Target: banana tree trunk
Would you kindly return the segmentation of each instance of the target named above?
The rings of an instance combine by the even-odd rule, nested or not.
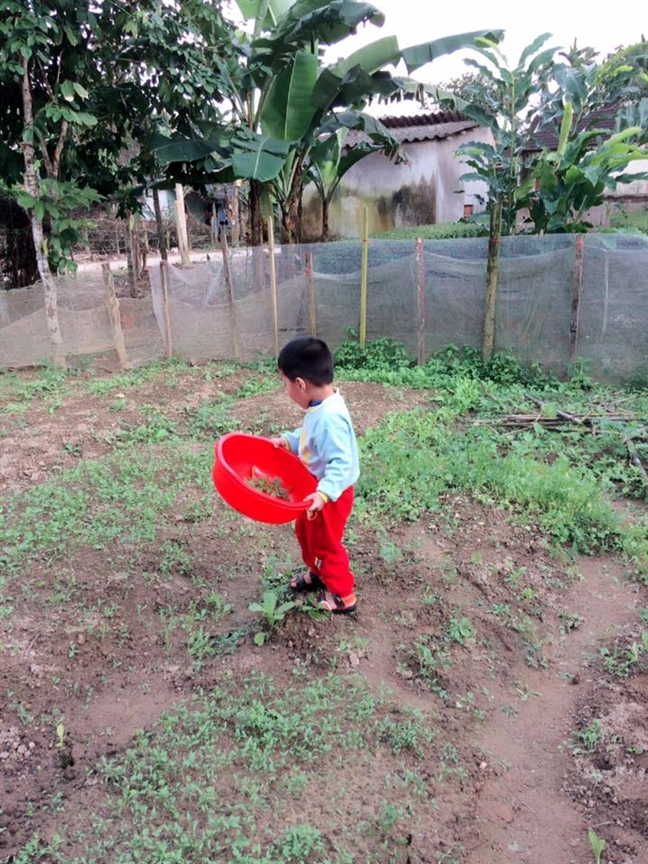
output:
[[[298,202],[294,201],[286,204],[286,209],[282,208],[281,219],[281,245],[293,245],[299,241]]]
[[[289,191],[285,200],[280,201],[281,213],[281,245],[293,245],[301,241],[300,201],[302,189],[303,168],[302,167],[303,157],[300,157],[294,168]]]
[[[263,245],[263,238],[264,226],[261,203],[262,197],[262,184],[258,181],[254,180],[250,180],[249,187],[249,211],[248,215],[249,223],[249,241],[251,246],[255,247]]]
[[[322,199],[322,227],[321,238],[322,242],[328,242],[330,234],[329,223],[329,217],[330,201],[328,197],[324,196]]]

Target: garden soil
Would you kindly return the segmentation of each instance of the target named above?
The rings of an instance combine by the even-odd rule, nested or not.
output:
[[[0,750],[0,862],[11,863],[36,830],[46,841],[65,823],[87,828],[87,815],[102,804],[104,792],[92,769],[100,759],[124,751],[137,729],[148,728],[189,695],[216,685],[228,673],[266,672],[286,687],[297,664],[314,677],[334,667],[342,675],[360,675],[371,690],[389,693],[397,703],[432,715],[466,771],[437,798],[434,822],[401,826],[405,840],[383,860],[404,864],[437,864],[455,859],[463,864],[589,864],[595,860],[587,831],[606,839],[603,864],[648,864],[648,676],[640,664],[624,677],[602,663],[601,648],[629,648],[638,635],[640,609],[648,606],[647,590],[627,579],[620,559],[608,554],[558,562],[536,528],[513,526],[501,511],[462,497],[447,497],[440,513],[394,528],[388,540],[405,554],[385,558],[372,526],[354,525],[351,550],[358,581],[359,609],[355,616],[316,621],[304,615],[290,615],[266,645],[257,647],[250,636],[240,639],[232,652],[215,657],[198,670],[169,652],[157,627],[142,628],[136,609],[190,605],[194,587],[180,572],[148,584],[106,567],[104,553],[87,549],[74,557],[77,590],[83,592],[86,609],[129,597],[122,632],[91,648],[86,624],[60,606],[45,610],[25,600],[2,623]],[[108,434],[116,422],[139,421],[143,405],[161,405],[179,421],[217,391],[236,394],[249,374],[242,369],[219,381],[148,381],[126,391],[119,418],[109,407],[114,398],[71,394],[53,413],[38,405],[23,413],[20,428],[7,426],[0,455],[0,493],[20,492],[85,459],[97,458],[109,451]],[[214,524],[187,525],[181,515],[161,526],[156,543],[190,544],[201,577],[213,579],[212,562],[237,569],[242,555],[251,562],[249,575],[217,586],[233,609],[227,625],[232,634],[252,617],[247,605],[261,598],[260,572],[273,549],[296,549],[290,525],[251,535],[245,551],[214,530]],[[452,649],[452,662],[436,683],[450,696],[443,699],[423,683],[407,649],[414,632],[434,633],[444,623],[444,603],[464,612],[477,633]],[[349,382],[341,385],[360,435],[391,412],[426,404],[426,394]],[[242,430],[289,426],[300,417],[278,392],[237,400],[230,412]],[[501,627],[492,610],[506,611],[512,582],[522,572],[530,589],[533,638],[522,638],[519,627]],[[382,784],[386,767],[377,756],[363,779],[366,796],[359,807],[375,807],[370,791]],[[66,720],[66,748],[58,748],[48,718],[63,702]],[[574,732],[589,729],[596,718],[603,734],[588,747],[574,747]],[[439,599],[426,605],[420,598],[432,588]],[[327,786],[315,798],[332,799],[337,791]],[[306,815],[317,825],[317,808],[305,805]],[[324,835],[336,829],[330,821],[319,825]],[[214,520],[223,505],[214,493]]]

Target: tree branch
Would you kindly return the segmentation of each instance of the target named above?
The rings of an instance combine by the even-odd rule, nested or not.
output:
[[[58,179],[60,167],[60,162],[65,143],[68,127],[68,121],[63,119],[58,141],[55,149],[53,161],[51,167],[51,175],[54,179]]]

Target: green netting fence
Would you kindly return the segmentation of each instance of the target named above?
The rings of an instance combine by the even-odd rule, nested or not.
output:
[[[273,357],[277,346],[297,334],[314,332],[335,347],[361,328],[361,289],[362,241],[343,241],[334,243],[238,250],[212,250],[206,260],[184,267],[167,263],[149,267],[150,291],[143,299],[120,298],[117,319],[112,315],[104,272],[85,272],[58,281],[58,311],[65,352],[70,362],[114,369],[168,356],[194,361],[234,358],[244,361]],[[593,234],[585,235],[516,236],[502,239],[496,319],[495,351],[512,351],[522,364],[536,363],[564,375],[575,358],[586,361],[589,372],[602,383],[648,383],[648,238],[639,235]],[[400,340],[419,361],[448,346],[480,348],[483,330],[487,240],[483,238],[424,241],[371,240],[369,244],[366,303],[366,340],[385,337]],[[41,285],[0,293],[0,366],[14,368],[45,363],[50,355]]]

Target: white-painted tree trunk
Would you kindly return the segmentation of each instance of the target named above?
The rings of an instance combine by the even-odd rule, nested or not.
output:
[[[55,365],[64,366],[66,361],[59,321],[57,303],[57,289],[56,282],[50,268],[45,248],[42,218],[37,218],[35,210],[29,212],[38,270],[43,285],[44,295],[44,302],[48,331],[52,347],[52,360]],[[26,190],[36,201],[40,198],[40,186],[36,166],[35,150],[32,143],[23,142],[23,151],[25,170],[24,179]],[[26,57],[23,61],[22,95],[25,130],[33,130],[34,122],[32,97],[29,82],[29,65]]]

